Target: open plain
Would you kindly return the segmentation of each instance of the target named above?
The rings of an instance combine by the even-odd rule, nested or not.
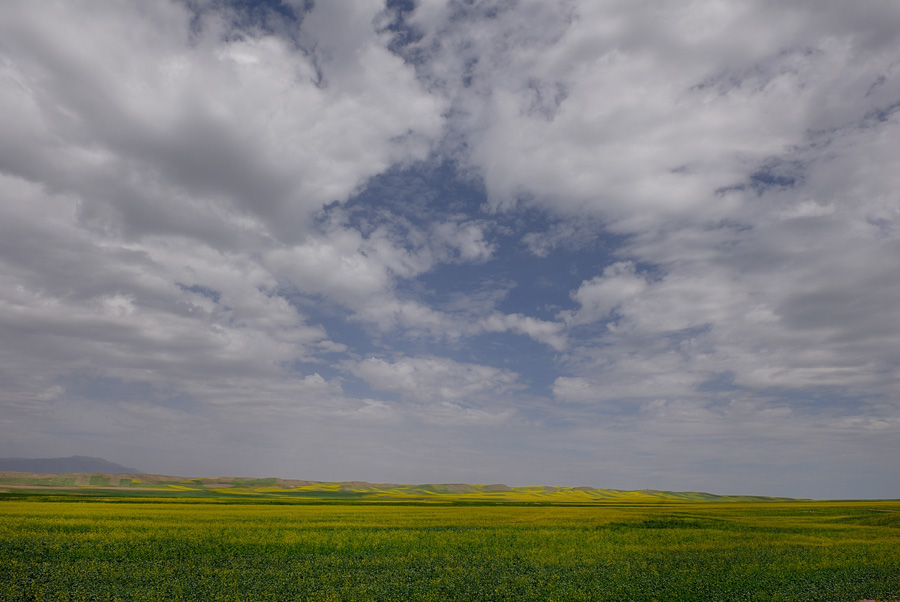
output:
[[[900,501],[815,502],[807,501],[703,502],[655,500],[610,500],[578,504],[489,501],[363,501],[348,499],[205,497],[181,498],[128,496],[28,494],[12,492],[0,495],[0,598],[6,601],[155,600],[283,601],[288,600],[454,600],[767,601],[846,602],[865,599],[884,600],[900,598]]]

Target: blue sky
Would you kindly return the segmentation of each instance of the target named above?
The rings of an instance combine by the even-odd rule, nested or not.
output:
[[[834,498],[900,497],[900,68],[900,9],[894,1],[798,3],[553,0],[271,1],[31,2],[12,0],[0,11],[0,456],[99,456],[151,472],[204,476],[228,474],[390,482],[494,482]]]

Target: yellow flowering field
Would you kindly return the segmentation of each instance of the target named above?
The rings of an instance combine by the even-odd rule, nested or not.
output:
[[[757,601],[790,600],[818,602],[900,598],[900,502],[618,503],[579,505],[324,503],[268,503],[213,500],[149,500],[137,498],[55,498],[45,497],[0,497],[0,601],[218,600],[222,601],[351,600],[637,600]]]

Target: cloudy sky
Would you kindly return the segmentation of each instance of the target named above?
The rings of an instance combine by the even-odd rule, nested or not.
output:
[[[333,480],[580,485],[819,497],[900,497],[900,5],[894,0],[841,1],[475,0],[46,0],[6,0],[0,4],[0,457],[100,456],[150,472],[199,476],[244,475]]]

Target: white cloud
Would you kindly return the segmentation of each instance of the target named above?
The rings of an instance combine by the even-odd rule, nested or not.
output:
[[[603,319],[616,309],[641,293],[648,285],[646,278],[637,274],[633,262],[618,262],[605,268],[603,275],[584,282],[572,295],[573,300],[579,303],[580,307],[576,312],[563,312],[563,317],[569,322],[576,324],[588,323]]]
[[[497,311],[480,321],[480,327],[487,332],[511,332],[526,335],[559,351],[565,349],[567,343],[562,324],[560,323],[541,320],[520,314],[504,314]]]
[[[429,265],[400,248],[394,247],[389,240],[378,234],[365,238],[355,229],[331,229],[326,236],[308,239],[305,243],[291,247],[272,251],[267,259],[267,264],[276,272],[286,275],[302,292],[326,295],[342,303],[356,305],[373,294],[384,292],[390,288],[395,275],[411,276],[424,271]]]
[[[768,158],[804,143],[808,132],[840,127],[864,113],[890,102],[893,79],[880,79],[896,70],[888,48],[897,41],[884,24],[898,21],[896,11],[889,3],[876,3],[867,17],[847,14],[845,23],[835,17],[845,9],[833,5],[820,16],[794,5],[776,6],[763,2],[729,6],[711,1],[661,7],[653,3],[602,3],[586,2],[548,2],[464,8],[447,22],[447,8],[424,2],[412,17],[426,34],[417,48],[437,54],[422,69],[439,83],[458,109],[451,124],[469,143],[471,164],[483,174],[493,207],[511,207],[521,199],[567,213],[598,212],[619,232],[636,232],[699,215],[710,222],[725,218],[735,209],[739,199],[712,193],[741,180]],[[521,26],[538,17],[541,29]],[[480,18],[480,10],[491,10],[491,19]]]
[[[8,146],[0,151],[7,169],[81,196],[82,214],[114,225],[128,233],[199,233],[205,230],[234,232],[233,220],[261,221],[268,234],[289,242],[303,237],[309,216],[327,203],[344,200],[369,177],[397,162],[423,158],[429,149],[418,141],[441,133],[443,103],[420,88],[410,67],[387,51],[372,28],[355,30],[341,54],[315,62],[281,37],[228,30],[229,25],[212,15],[202,19],[200,33],[191,32],[191,16],[182,4],[166,2],[107,10],[85,3],[72,2],[40,7],[18,2],[6,7],[3,31],[5,77],[16,84],[5,88],[4,108],[9,110],[2,137]],[[315,27],[314,35],[327,41],[347,25],[317,15],[328,7],[313,12],[305,27]],[[378,7],[359,3],[354,14],[374,17]],[[325,72],[326,84],[318,84],[317,68]]]
[[[0,297],[0,319],[6,340],[15,340],[17,345],[0,350],[10,371],[36,375],[28,391],[8,392],[14,397],[27,398],[63,379],[86,370],[93,378],[125,380],[188,393],[199,391],[195,382],[238,378],[265,379],[286,375],[281,365],[312,357],[319,346],[330,344],[323,328],[311,325],[283,298],[272,293],[277,284],[273,276],[243,255],[224,254],[199,243],[178,239],[153,239],[137,245],[92,240],[74,219],[67,196],[45,194],[39,187],[4,175],[0,224],[6,246],[0,260],[0,279],[4,293]],[[254,384],[261,392],[273,386]],[[39,214],[49,215],[47,220],[33,219]]]
[[[463,400],[473,396],[481,396],[487,392],[502,395],[515,388],[518,378],[517,373],[481,365],[456,362],[447,358],[431,357],[405,357],[392,362],[373,357],[346,366],[350,372],[366,381],[376,390],[400,393],[417,400]]]
[[[483,228],[481,224],[468,221],[455,222],[450,221],[433,225],[433,235],[439,243],[439,251],[441,246],[446,247],[449,255],[448,259],[456,259],[460,261],[481,262],[488,260],[494,251],[494,246],[485,241]]]
[[[886,24],[900,22],[896,6],[881,1],[864,17],[835,4],[814,14],[799,6],[757,3],[729,6],[712,1],[673,6],[576,2],[567,7],[545,2],[548,28],[533,34],[517,26],[537,9],[529,3],[473,21],[463,13],[447,26],[433,5],[421,10],[425,47],[440,38],[439,56],[425,69],[461,109],[450,126],[465,134],[471,165],[483,175],[492,208],[513,212],[523,202],[578,221],[584,213],[601,217],[607,230],[630,237],[612,264],[571,293],[579,308],[561,312],[578,339],[591,323],[610,318],[609,330],[593,345],[586,341],[570,359],[568,376],[608,392],[601,396],[651,397],[668,387],[682,395],[719,374],[732,373],[736,384],[755,388],[841,386],[863,393],[892,395],[900,359],[884,342],[894,337],[897,274],[882,258],[896,256],[897,172],[884,164],[896,154],[897,36]],[[545,257],[560,239],[549,234],[524,238],[534,254]],[[557,389],[562,397],[579,397],[568,388],[582,382],[559,380]],[[652,278],[633,267],[639,264],[653,269]]]
[[[515,413],[512,407],[503,408],[503,399],[522,387],[519,381],[519,375],[514,372],[476,364],[456,362],[450,358],[430,357],[402,357],[393,362],[373,357],[362,361],[346,363],[344,367],[349,372],[367,382],[374,390],[397,394],[404,400],[416,405],[408,407],[406,411],[430,424],[495,426],[509,421]]]
[[[280,278],[289,273],[305,292],[333,295],[340,300],[389,291],[392,277],[409,277],[427,269],[430,261],[406,252],[381,231],[365,238],[355,231],[330,229],[327,239],[317,235],[309,218],[326,204],[345,200],[369,177],[396,163],[423,158],[442,126],[443,101],[423,91],[412,69],[384,47],[385,40],[370,26],[380,7],[371,3],[354,4],[353,33],[325,7],[313,12],[300,35],[317,37],[315,59],[284,38],[257,30],[236,31],[228,13],[204,10],[197,29],[185,5],[174,2],[100,7],[90,3],[56,3],[40,7],[15,1],[3,7],[0,85],[0,168],[3,172],[3,320],[7,335],[18,342],[14,356],[6,352],[12,370],[44,375],[15,395],[31,399],[58,379],[88,368],[96,377],[148,383],[213,401],[250,397],[283,404],[315,383],[293,379],[284,387],[257,379],[290,378],[290,364],[345,350],[278,294]],[[460,233],[464,255],[481,242],[474,232]],[[259,260],[267,255],[284,259],[271,270]],[[195,385],[201,380],[230,383],[226,388]],[[331,51],[335,31],[350,37]]]
[[[624,400],[641,400],[658,397],[682,397],[696,394],[696,389],[709,375],[700,367],[695,366],[683,346],[670,347],[665,345],[644,346],[638,345],[630,347],[619,343],[609,350],[582,350],[590,359],[581,356],[578,370],[586,376],[557,377],[552,386],[554,398],[564,402],[602,404]]]

